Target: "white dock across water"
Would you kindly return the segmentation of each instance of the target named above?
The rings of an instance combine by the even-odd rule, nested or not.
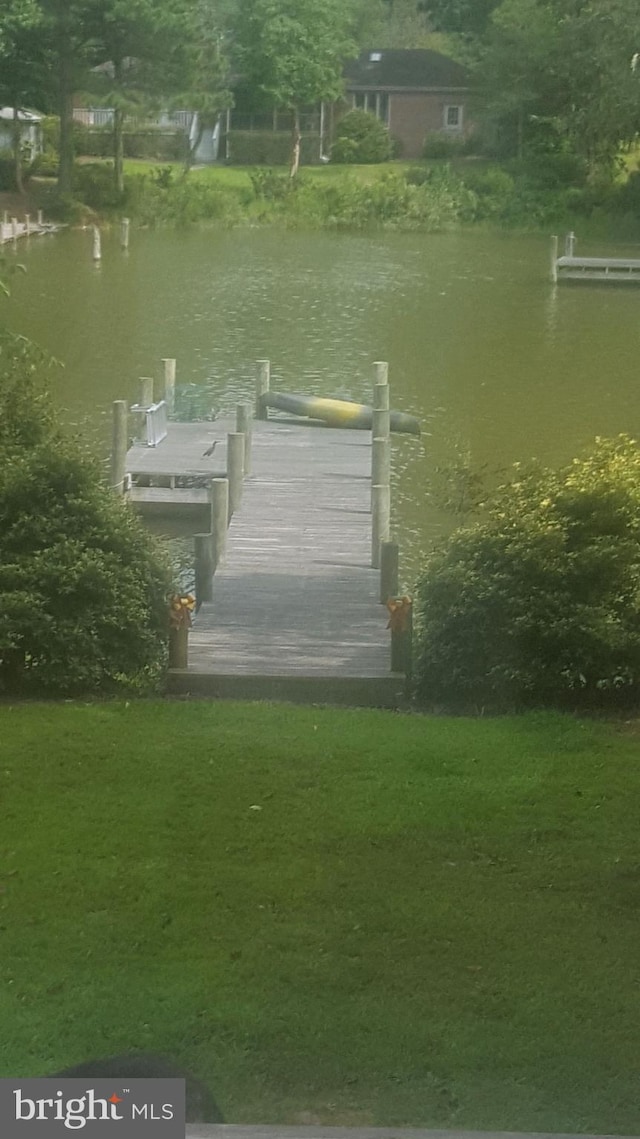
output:
[[[211,600],[202,601],[189,634],[188,669],[171,671],[171,691],[237,697],[298,699],[307,702],[335,702],[396,707],[403,699],[405,677],[391,671],[391,648],[386,605],[380,603],[380,570],[372,568],[371,431],[329,428],[280,417],[252,423],[251,472],[243,481],[241,503],[232,516],[226,539],[226,555],[213,576]],[[126,470],[132,477],[131,500],[144,515],[162,517],[193,511],[194,526],[203,531],[210,529],[210,492],[204,485],[184,487],[184,481],[224,478],[228,468],[227,439],[236,424],[222,420],[210,423],[168,423],[166,437],[155,447],[134,446],[127,451]],[[215,439],[218,443],[212,456],[204,455]]]
[[[584,257],[575,255],[576,238],[574,233],[569,233],[565,240],[565,253],[558,257],[558,236],[552,237],[551,265],[551,277],[554,282],[572,281],[640,284],[640,259],[599,257]]]

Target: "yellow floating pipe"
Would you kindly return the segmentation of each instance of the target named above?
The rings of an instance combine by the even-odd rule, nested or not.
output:
[[[326,426],[356,429],[372,429],[373,410],[370,406],[342,400],[312,396],[296,393],[282,393],[270,392],[262,398],[266,406],[293,414],[307,417],[322,421]],[[402,412],[390,411],[390,425],[392,431],[420,435],[420,423],[416,417]]]

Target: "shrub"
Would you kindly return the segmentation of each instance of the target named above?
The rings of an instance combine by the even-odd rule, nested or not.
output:
[[[481,705],[497,710],[528,705],[612,706],[637,700],[640,695],[640,450],[634,440],[623,437],[615,441],[598,441],[593,453],[558,472],[531,471],[502,488],[489,508],[487,520],[453,535],[428,561],[417,587],[416,694],[421,703],[463,709]]]
[[[291,151],[291,133],[284,131],[230,131],[227,137],[230,163],[241,165],[256,165],[279,166],[288,165]],[[306,165],[317,164],[319,160],[320,139],[318,134],[303,134],[301,141],[301,163]]]
[[[119,193],[114,182],[114,168],[112,163],[90,163],[76,166],[74,174],[74,194],[88,206],[95,210],[103,210],[116,209],[124,204],[125,195]]]
[[[331,149],[331,161],[338,163],[347,163],[370,164],[389,161],[393,152],[393,144],[387,128],[374,114],[360,110],[351,110],[339,120],[336,130],[337,137]]]
[[[448,159],[459,156],[465,153],[465,137],[440,132],[427,134],[423,147],[422,157],[426,159]]]
[[[0,357],[0,689],[11,694],[69,694],[123,690],[142,691],[158,680],[164,664],[167,632],[167,596],[171,578],[155,543],[123,502],[102,484],[98,466],[75,445],[63,438],[36,378],[44,359],[25,344],[4,335]]]
[[[15,162],[13,154],[10,150],[2,150],[0,153],[0,191],[15,191],[16,187],[15,176]],[[32,166],[30,162],[24,162],[22,170],[23,182],[26,184],[31,176]]]

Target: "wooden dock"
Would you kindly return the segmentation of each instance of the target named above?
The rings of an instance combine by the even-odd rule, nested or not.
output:
[[[20,221],[16,218],[9,219],[5,216],[0,222],[0,244],[6,243],[34,236],[46,235],[64,228],[61,224],[47,223],[42,220],[34,221],[25,214],[25,219]]]
[[[380,570],[372,568],[371,432],[314,426],[283,417],[252,423],[251,474],[243,480],[241,503],[228,528],[226,555],[213,576],[212,599],[201,603],[189,634],[188,668],[170,671],[170,692],[217,696],[396,707],[404,701],[405,677],[391,671],[391,643],[386,606],[380,603]],[[236,430],[233,421],[169,423],[167,436],[155,448],[136,444],[126,454],[126,471],[132,482],[129,498],[145,517],[193,512],[194,523],[202,532],[209,529],[210,496],[206,485],[179,486],[190,478],[196,485],[224,477],[227,469],[227,435]],[[218,443],[212,456],[204,455],[215,439]]]
[[[565,253],[558,257],[558,236],[552,237],[551,267],[551,278],[554,282],[571,281],[640,284],[640,259],[599,257],[584,257],[575,255],[576,234],[570,233],[565,240]]]

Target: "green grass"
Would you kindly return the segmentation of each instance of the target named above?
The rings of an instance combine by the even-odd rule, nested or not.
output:
[[[476,721],[234,703],[122,703],[0,706],[2,753],[0,764],[0,1075],[36,1075],[87,1058],[133,1048],[170,1051],[211,1081],[229,1121],[343,1123],[638,1133],[638,908],[640,897],[637,796],[640,784],[637,741],[630,730],[548,714]]]

